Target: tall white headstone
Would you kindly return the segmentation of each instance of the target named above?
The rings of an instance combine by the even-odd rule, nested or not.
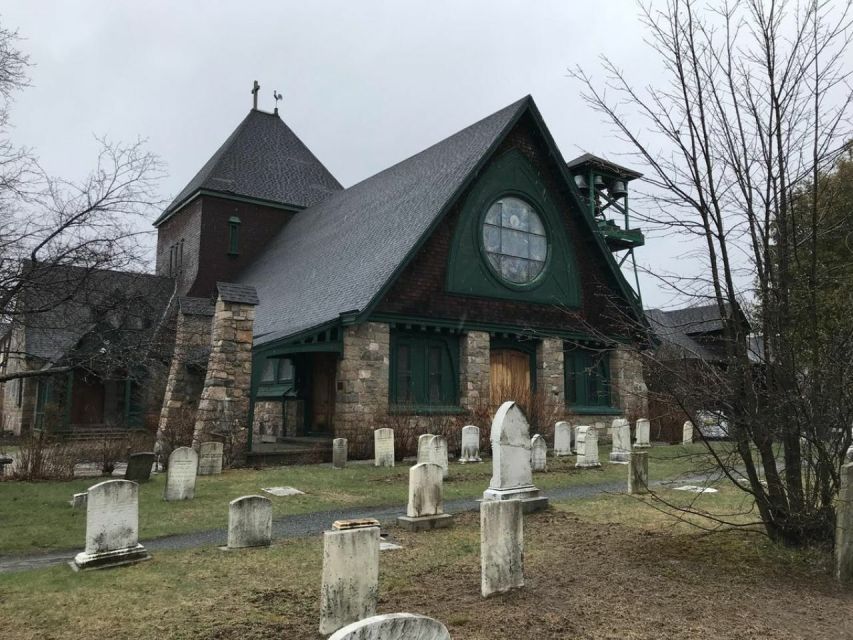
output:
[[[394,432],[392,428],[381,428],[374,431],[374,444],[375,460],[374,465],[378,467],[395,467]]]
[[[406,613],[395,613],[375,616],[350,624],[334,633],[328,640],[451,640],[448,630],[443,624],[434,619],[423,616]]]
[[[686,421],[683,425],[683,444],[692,444],[693,442],[694,424],[690,421]]]
[[[447,477],[449,473],[448,446],[445,436],[436,435],[429,441],[429,447],[431,451],[431,462],[438,465],[442,468],[443,477]]]
[[[483,501],[480,508],[481,522],[481,593],[484,598],[496,593],[500,593],[524,586],[523,565],[523,506],[517,499],[499,502]]]
[[[576,425],[574,428],[574,434],[575,452],[579,460],[584,454],[584,447],[586,432],[590,427],[582,425]]]
[[[429,445],[435,434],[423,434],[418,437],[417,464],[432,462],[432,452]]]
[[[272,529],[272,503],[270,499],[255,495],[251,495],[238,498],[229,502],[229,518],[227,547],[231,549],[271,545]]]
[[[380,530],[378,526],[369,526],[347,529],[325,531],[319,632],[324,635],[328,635],[347,625],[375,614],[378,594]]]
[[[628,464],[631,455],[630,426],[628,421],[623,418],[617,418],[612,421],[612,447],[609,456],[610,463],[624,464]]]
[[[198,475],[214,475],[221,474],[223,463],[223,443],[210,441],[200,443],[199,450]]]
[[[531,447],[528,423],[519,407],[512,400],[503,403],[496,413],[491,426],[490,436],[493,472],[489,487],[483,494],[483,500],[507,500],[518,499],[522,500],[525,513],[547,508],[548,500],[533,484],[530,461]]]
[[[341,469],[346,467],[348,455],[348,442],[346,438],[334,438],[332,445],[332,462],[333,468]]]
[[[463,427],[461,439],[461,453],[459,463],[467,463],[482,462],[479,454],[480,434],[480,429],[476,426],[468,425]]]
[[[164,493],[164,500],[171,501],[193,499],[196,482],[196,477],[198,466],[198,454],[191,447],[180,447],[173,450],[168,460],[167,478]]]
[[[554,434],[554,455],[557,457],[570,456],[572,453],[572,428],[566,421],[560,421],[555,424]]]
[[[646,448],[650,447],[650,420],[643,418],[636,420],[636,430],[634,448]]]
[[[132,563],[150,558],[145,549],[138,541],[138,483],[126,480],[109,480],[90,487],[87,492],[86,529],[86,543],[84,551],[76,555],[72,563],[72,568],[79,569],[100,568]]]
[[[633,451],[630,455],[630,461],[628,479],[628,494],[643,494],[648,492],[648,451]]]
[[[398,524],[411,531],[419,531],[450,526],[453,517],[443,512],[443,471],[440,465],[433,463],[419,463],[409,469],[409,495],[406,515],[398,517]]]
[[[535,434],[531,439],[531,467],[532,471],[539,472],[546,471],[547,467],[547,444],[544,437],[540,434]]]
[[[582,427],[580,432],[583,438],[583,455],[579,454],[575,466],[580,468],[597,467],[601,466],[599,459],[598,444],[598,430],[594,427]]]

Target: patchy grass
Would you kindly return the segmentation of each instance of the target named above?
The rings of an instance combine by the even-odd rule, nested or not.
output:
[[[328,464],[278,467],[261,470],[231,470],[217,476],[198,477],[195,499],[188,501],[167,503],[162,500],[165,475],[155,475],[150,482],[140,485],[140,539],[227,527],[228,501],[241,496],[260,493],[262,487],[289,485],[304,491],[306,495],[272,498],[275,517],[353,507],[404,505],[407,499],[408,464],[389,469],[365,464],[351,464],[344,470],[334,470]],[[85,537],[85,510],[71,510],[68,503],[73,493],[81,492],[100,481],[97,477],[64,482],[0,482],[0,554],[22,554],[80,547]],[[624,481],[627,476],[626,466],[606,464],[608,449],[602,446],[601,457],[604,462],[602,469],[578,470],[574,468],[574,458],[548,459],[549,471],[535,474],[535,483],[541,489]],[[654,481],[704,468],[700,458],[701,445],[656,447],[650,453],[650,476]],[[489,460],[481,464],[451,464],[451,473],[444,486],[444,500],[479,497],[491,478],[491,465]]]
[[[419,534],[391,531],[404,548],[380,554],[380,613],[406,611],[433,616],[447,624],[453,638],[469,640],[596,638],[725,639],[767,638],[773,640],[803,638],[818,640],[853,637],[853,593],[837,589],[826,573],[826,555],[780,550],[757,536],[732,533],[709,535],[663,527],[656,512],[635,499],[608,495],[594,500],[575,501],[525,519],[525,589],[484,600],[480,596],[478,515],[459,515],[454,528]],[[66,566],[0,576],[0,624],[5,636],[18,639],[108,637],[208,639],[317,638],[322,545],[319,537],[282,541],[269,548],[225,553],[212,548],[157,554],[153,561],[115,570],[75,574]]]

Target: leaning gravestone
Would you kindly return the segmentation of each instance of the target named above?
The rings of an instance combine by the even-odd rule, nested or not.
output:
[[[375,457],[374,466],[381,467],[395,467],[394,432],[392,428],[381,428],[374,430],[374,451]]]
[[[443,482],[443,471],[440,465],[432,463],[420,463],[411,467],[409,471],[409,495],[406,515],[398,517],[398,524],[411,531],[420,531],[451,526],[452,516],[443,512],[442,486]]]
[[[558,457],[569,456],[572,454],[571,440],[572,442],[571,433],[572,429],[568,423],[564,421],[560,421],[555,424],[554,447],[554,455]]]
[[[578,455],[575,466],[580,468],[599,467],[601,466],[599,459],[598,444],[598,430],[592,426],[582,427],[579,431],[579,437],[583,437],[583,453]]]
[[[643,418],[636,420],[636,430],[634,448],[646,448],[650,447],[650,420]]]
[[[397,613],[374,616],[348,625],[334,633],[328,640],[451,640],[448,630],[443,624],[436,620],[424,616],[405,613]]]
[[[482,462],[479,454],[480,430],[477,426],[470,425],[462,427],[460,463],[469,463]]]
[[[272,527],[272,500],[261,496],[252,495],[238,498],[229,502],[229,516],[227,548],[232,549],[251,547],[267,546],[271,545]]]
[[[611,429],[612,431],[612,448],[608,458],[611,463],[624,464],[628,464],[631,455],[630,428],[629,422],[623,418],[618,418],[613,420]]]
[[[86,542],[85,551],[78,554],[70,564],[74,570],[96,568],[102,568],[138,562],[150,558],[145,549],[138,541],[138,484],[127,480],[109,480],[90,487],[87,492],[86,531]]]
[[[430,449],[429,445],[434,435],[432,434],[423,434],[418,437],[417,464],[432,462],[432,452]]]
[[[150,481],[151,470],[154,463],[155,455],[153,452],[130,453],[124,479],[140,483]]]
[[[348,455],[348,441],[344,438],[334,438],[332,445],[332,462],[333,468],[341,469],[346,467]]]
[[[643,494],[648,493],[648,451],[633,451],[630,455],[630,460],[628,476],[628,494]]]
[[[523,567],[523,505],[517,500],[498,501],[483,501],[480,508],[481,522],[481,593],[484,598],[496,593],[500,593],[524,586]]]
[[[214,442],[202,442],[199,447],[199,454],[198,475],[214,475],[221,474],[223,463],[223,444],[220,442]]]
[[[533,484],[530,460],[531,456],[531,445],[528,423],[519,407],[512,400],[503,403],[496,413],[491,426],[490,439],[493,459],[492,463],[493,471],[489,487],[483,494],[483,501],[494,500],[499,501],[517,499],[522,500],[524,513],[542,510],[548,507],[548,499]]]
[[[191,447],[179,447],[172,451],[168,461],[167,478],[163,497],[167,501],[175,501],[193,499],[196,482],[196,476],[198,464],[198,454]]]
[[[531,470],[539,472],[546,471],[547,463],[547,444],[544,438],[541,434],[535,434],[531,440]]]
[[[693,437],[694,427],[692,421],[686,421],[683,425],[683,439],[682,444],[693,444]]]
[[[371,522],[368,526],[355,526],[351,528],[329,530],[324,532],[324,544],[319,633],[328,635],[349,624],[374,615],[378,598],[380,535],[379,526]]]

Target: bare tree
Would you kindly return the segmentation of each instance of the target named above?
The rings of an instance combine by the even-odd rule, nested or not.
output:
[[[640,9],[650,42],[664,70],[656,87],[635,88],[615,63],[604,58],[605,82],[598,83],[579,67],[570,73],[583,87],[585,99],[614,125],[648,173],[647,224],[695,239],[704,266],[701,274],[665,278],[666,284],[689,303],[715,303],[724,322],[723,362],[688,372],[658,362],[654,364],[669,375],[673,395],[689,416],[711,403],[726,415],[734,448],[707,447],[721,472],[754,497],[763,527],[772,539],[795,545],[832,538],[834,497],[853,419],[853,325],[848,321],[827,332],[821,322],[827,297],[807,294],[824,286],[817,246],[833,229],[821,210],[830,195],[819,175],[831,168],[850,137],[850,70],[844,65],[851,37],[850,4],[833,5],[823,1],[720,0],[711,6],[691,0],[669,0]],[[752,328],[764,338],[756,355],[749,352],[748,325],[739,320],[738,308],[749,312]],[[850,283],[836,292],[850,303]]]

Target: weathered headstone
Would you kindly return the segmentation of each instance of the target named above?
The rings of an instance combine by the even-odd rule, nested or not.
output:
[[[173,450],[168,460],[167,478],[164,493],[164,500],[169,501],[193,499],[196,482],[196,476],[198,465],[198,454],[191,447],[180,447]]]
[[[328,635],[349,624],[374,615],[378,598],[379,557],[380,547],[380,530],[378,526],[366,526],[324,532],[324,546],[319,633]]]
[[[332,445],[332,464],[334,468],[341,469],[346,467],[348,455],[348,441],[344,438],[334,438]]]
[[[685,421],[683,425],[683,438],[682,443],[686,445],[687,444],[692,444],[693,440],[694,424],[690,421]]]
[[[392,428],[381,428],[374,430],[374,451],[375,457],[374,466],[381,467],[395,467],[394,432]]]
[[[535,434],[531,439],[531,470],[539,472],[547,470],[547,444],[544,438],[541,434]]]
[[[145,482],[149,481],[154,461],[155,455],[153,452],[142,452],[138,453],[129,454],[127,467],[125,473],[125,479],[139,483]]]
[[[572,428],[566,421],[560,421],[555,424],[554,434],[554,455],[557,457],[570,456],[572,453]]]
[[[334,633],[328,640],[451,640],[448,630],[443,624],[434,619],[423,616],[406,613],[397,613],[374,616],[348,625]]]
[[[440,466],[442,470],[443,477],[447,477],[449,473],[448,447],[446,437],[439,435],[435,435],[429,442],[429,448],[431,452],[431,462]]]
[[[646,448],[650,447],[650,420],[643,418],[636,420],[636,428],[634,448]]]
[[[582,425],[576,425],[574,428],[574,436],[575,452],[579,460],[584,455],[584,447],[586,432],[590,427]]]
[[[229,517],[227,547],[233,549],[251,547],[267,546],[271,545],[272,529],[272,500],[261,496],[251,495],[238,498],[229,502]]]
[[[628,477],[628,494],[643,494],[648,493],[648,451],[635,451],[630,454]]]
[[[223,444],[220,442],[209,441],[200,443],[199,448],[199,454],[198,475],[214,475],[221,474],[223,463]]]
[[[480,508],[481,522],[481,592],[483,597],[524,586],[523,567],[523,505],[517,500],[483,501]]]
[[[595,427],[589,426],[579,430],[579,437],[583,437],[583,453],[578,455],[575,467],[581,467],[579,468],[597,467],[601,466],[599,459],[598,442],[598,431]]]
[[[459,463],[475,463],[482,462],[479,454],[480,434],[480,430],[477,426],[467,425],[462,428],[461,443],[461,453]]]
[[[429,445],[435,434],[423,434],[418,437],[417,464],[432,462],[432,452]]]
[[[631,455],[630,426],[628,421],[623,418],[618,418],[613,420],[611,428],[612,432],[612,447],[609,456],[610,463],[624,464],[628,464]]]
[[[496,413],[491,426],[490,439],[493,458],[492,462],[493,472],[489,487],[483,494],[483,500],[504,500],[521,499],[525,513],[541,510],[548,507],[548,499],[533,485],[530,461],[531,447],[528,423],[519,407],[512,400],[503,403]]]
[[[85,551],[76,555],[71,565],[75,569],[101,568],[138,562],[150,558],[145,549],[138,541],[138,484],[127,480],[109,480],[95,485],[88,489],[86,517],[86,540]]]
[[[87,507],[88,493],[86,492],[82,492],[73,494],[70,504],[73,509],[83,509]]]
[[[853,583],[853,463],[849,462],[841,466],[841,482],[836,507],[835,546],[835,574],[838,581],[843,584]]]
[[[443,499],[442,495],[443,471],[439,465],[434,463],[419,463],[409,469],[409,495],[406,515],[398,517],[398,523],[403,527],[411,531],[420,531],[451,526],[452,516],[443,512]]]

